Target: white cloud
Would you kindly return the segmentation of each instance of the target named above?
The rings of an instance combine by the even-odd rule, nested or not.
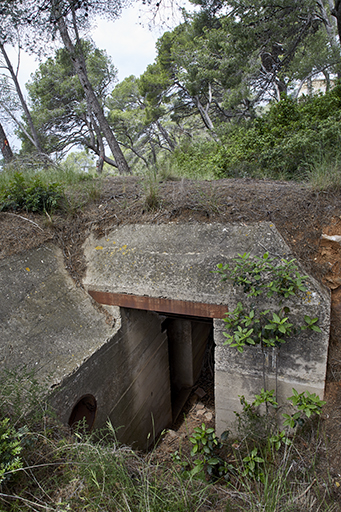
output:
[[[97,26],[92,32],[92,37],[98,48],[105,49],[112,58],[114,64],[118,71],[118,77],[119,81],[132,74],[138,76],[143,73],[147,66],[154,61],[156,54],[155,43],[159,36],[155,32],[151,32],[147,27],[140,25],[141,21],[139,17],[140,13],[137,7],[132,7],[123,11],[121,18],[114,22],[107,22],[99,18]]]

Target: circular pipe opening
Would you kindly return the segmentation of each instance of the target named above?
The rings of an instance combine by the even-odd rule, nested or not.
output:
[[[84,432],[89,433],[93,426],[95,420],[97,409],[97,403],[95,397],[89,394],[82,397],[76,404],[73,408],[72,412],[69,419],[68,423],[72,430],[82,429]]]

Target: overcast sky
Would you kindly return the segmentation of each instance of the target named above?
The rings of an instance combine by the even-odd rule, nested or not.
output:
[[[114,64],[118,70],[118,77],[120,81],[127,76],[134,74],[138,76],[144,71],[147,65],[153,62],[156,54],[155,49],[155,44],[157,40],[164,31],[160,27],[148,28],[148,20],[136,5],[122,11],[121,17],[116,22],[107,22],[102,19],[97,19],[96,26],[91,35],[96,45],[100,49],[105,49],[112,58]],[[19,73],[20,82],[24,85],[30,78],[31,73],[35,71],[39,63],[35,57],[26,54],[22,54]],[[14,62],[16,58],[16,51],[7,48],[8,52],[12,57]]]
[[[138,6],[136,5],[122,11],[122,15],[116,22],[107,22],[101,19],[98,20],[96,28],[92,31],[92,37],[96,45],[100,49],[105,49],[112,60],[118,71],[118,80],[121,81],[126,77],[132,74],[138,76],[143,73],[147,66],[153,62],[156,56],[155,43],[167,27],[161,28],[160,24],[152,29],[148,28],[148,19]],[[30,80],[30,76],[37,68],[39,63],[35,57],[27,54],[22,54],[19,71],[19,81],[22,86]],[[180,22],[180,13],[171,11],[168,15],[169,24],[173,26]],[[19,142],[11,131],[7,128],[8,132],[7,134],[13,149],[18,149]],[[14,65],[16,61],[16,52],[8,47],[8,51]],[[163,18],[166,20],[167,16]]]

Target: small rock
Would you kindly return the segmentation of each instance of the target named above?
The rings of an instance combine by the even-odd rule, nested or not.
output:
[[[177,432],[174,432],[176,431],[170,429],[169,431],[168,429],[168,432],[169,436],[173,438],[177,437]]]
[[[213,416],[211,412],[208,412],[204,415],[206,420],[208,421],[212,420]]]
[[[200,387],[198,387],[195,392],[195,393],[199,398],[203,398],[206,394],[206,392]]]
[[[205,410],[203,409],[201,409],[197,411],[196,414],[198,416],[203,416],[205,414]]]
[[[197,410],[202,409],[204,409],[204,404],[200,403],[198,403],[196,407]]]
[[[336,243],[341,243],[341,236],[339,235],[331,235],[322,234],[321,238],[324,239],[331,241],[338,242]]]

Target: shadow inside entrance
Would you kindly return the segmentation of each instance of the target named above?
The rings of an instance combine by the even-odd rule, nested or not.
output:
[[[204,363],[207,358],[210,349],[211,355],[213,344],[213,319],[172,316],[167,316],[162,325],[162,329],[167,331],[169,360],[172,412],[172,419],[174,424],[196,384],[202,372]]]

